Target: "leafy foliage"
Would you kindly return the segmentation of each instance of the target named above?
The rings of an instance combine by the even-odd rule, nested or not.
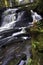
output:
[[[31,33],[31,37],[32,47],[32,52],[33,56],[32,61],[33,61],[33,65],[43,65],[43,24],[41,20],[40,22],[33,24],[35,25],[31,28],[30,29]],[[29,64],[28,63],[28,65],[29,65]]]

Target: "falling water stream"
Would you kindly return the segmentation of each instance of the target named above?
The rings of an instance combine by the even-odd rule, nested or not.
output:
[[[0,27],[0,55],[1,65],[21,65],[18,63],[21,59],[21,64],[23,65],[24,63],[22,59],[21,58],[21,54],[24,54],[25,54],[27,58],[26,63],[27,63],[28,58],[32,57],[31,56],[30,52],[31,48],[31,44],[30,39],[31,39],[28,27],[30,27],[30,24],[28,23],[32,23],[32,22],[34,18],[31,17],[34,17],[35,13],[34,15],[33,13],[35,12],[31,11],[32,15],[34,16],[31,16],[30,11],[28,14],[28,12],[24,10],[25,11],[21,11],[17,12],[19,10],[17,9],[9,9],[11,8],[8,9],[2,13],[2,21],[1,19],[2,25]],[[36,18],[37,16],[38,15],[35,16]],[[27,32],[27,30],[28,30],[28,31]],[[24,55],[22,55],[22,56],[23,56]],[[23,62],[23,63],[22,64],[22,62]]]

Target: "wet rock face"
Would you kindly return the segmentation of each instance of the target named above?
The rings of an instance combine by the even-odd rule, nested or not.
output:
[[[0,27],[2,22],[1,21],[1,19],[2,13],[7,9],[5,8],[0,8]]]
[[[22,12],[18,13],[17,21],[15,27],[24,27],[29,25],[29,22],[32,22],[33,19],[32,19],[30,11],[29,13],[25,11],[20,11]],[[19,17],[20,15],[20,19]]]
[[[24,60],[26,59],[22,53],[26,54],[26,56],[27,58],[31,56],[31,54],[29,53],[29,51],[31,47],[31,44],[30,44],[31,42],[28,40],[32,37],[30,37],[30,33],[27,32],[26,29],[27,29],[29,30],[28,28],[25,29],[24,27],[30,26],[28,25],[29,22],[32,22],[32,17],[31,17],[30,13],[27,12],[27,11],[20,11],[20,12],[15,11],[15,9],[13,9],[13,13],[11,9],[10,14],[7,14],[7,13],[9,13],[9,11],[7,12],[6,14],[4,14],[4,17],[6,16],[6,18],[3,18],[3,20],[2,20],[2,24],[6,22],[8,22],[3,26],[0,27],[0,60],[1,60],[1,65],[17,65],[19,61]],[[16,17],[16,20],[14,20],[14,17]],[[12,15],[16,13],[16,15]],[[7,18],[8,20],[6,20]],[[9,15],[7,16],[7,15]],[[12,16],[10,17],[10,16]],[[9,20],[9,22],[8,21]],[[10,21],[12,21],[10,22]],[[8,25],[6,26],[6,25]],[[3,15],[2,15],[3,16]],[[9,16],[9,17],[8,16]],[[12,20],[11,19],[12,19]],[[13,22],[13,23],[12,23]],[[4,29],[3,28],[4,28]],[[3,30],[2,29],[3,29]],[[21,54],[22,54],[22,55]]]

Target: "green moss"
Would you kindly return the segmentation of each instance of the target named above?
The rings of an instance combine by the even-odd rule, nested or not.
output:
[[[9,61],[7,65],[17,65],[20,60],[20,58],[16,58],[12,59],[11,61]]]
[[[43,24],[40,20],[40,22],[34,24],[34,26],[30,28],[31,33],[31,37],[32,47],[32,51],[33,59],[32,57],[33,63],[33,65],[43,65]]]
[[[32,58],[28,59],[28,61],[27,65],[34,65],[32,63],[32,59],[30,59]]]

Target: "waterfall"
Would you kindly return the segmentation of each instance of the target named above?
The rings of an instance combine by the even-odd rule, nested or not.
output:
[[[2,51],[5,55],[1,55],[4,56],[2,61],[2,65],[6,65],[12,59],[14,58],[14,54],[16,54],[17,53],[17,55],[20,55],[22,53],[26,54],[27,57],[26,62],[28,60],[28,58],[30,58],[31,54],[30,53],[31,44],[29,44],[30,43],[30,40],[29,40],[31,38],[30,35],[28,31],[29,31],[29,26],[31,26],[30,21],[32,23],[32,21],[36,20],[35,21],[38,21],[42,19],[42,17],[39,14],[37,14],[37,12],[34,12],[33,10],[31,10],[31,15],[30,12],[28,13],[27,11],[24,10],[24,11],[22,10],[22,11],[17,12],[19,10],[16,8],[15,9],[10,9],[10,8],[8,9],[2,13],[2,24],[0,28],[0,48],[2,48],[3,46],[6,46],[7,47],[7,49],[6,48],[4,49],[5,51],[3,51],[3,48]],[[20,63],[19,63],[19,65],[23,65],[25,62],[22,58]],[[9,46],[8,45],[9,45]],[[8,46],[8,47],[7,46]],[[16,58],[17,59],[17,58]]]
[[[33,19],[33,20],[32,24],[34,22],[38,22],[42,19],[41,15],[39,15],[36,11],[35,13],[32,9],[31,11],[31,15]]]
[[[16,21],[16,11],[19,9],[14,8],[16,9],[9,9],[3,12],[2,17],[2,24],[0,28],[0,32],[1,31],[8,29],[13,28],[13,24],[15,27],[15,24],[14,24]]]
[[[15,27],[24,27],[29,26],[28,23],[31,22],[32,22],[32,18],[31,15],[29,15],[26,11],[22,11],[17,13],[15,12],[19,9],[9,9],[5,11],[2,16],[2,24],[0,28],[0,31],[11,29]]]
[[[11,22],[15,21],[16,19],[16,13],[15,13],[17,9],[9,9],[5,11],[2,15],[2,23],[3,21],[2,26],[3,26],[8,23]]]

